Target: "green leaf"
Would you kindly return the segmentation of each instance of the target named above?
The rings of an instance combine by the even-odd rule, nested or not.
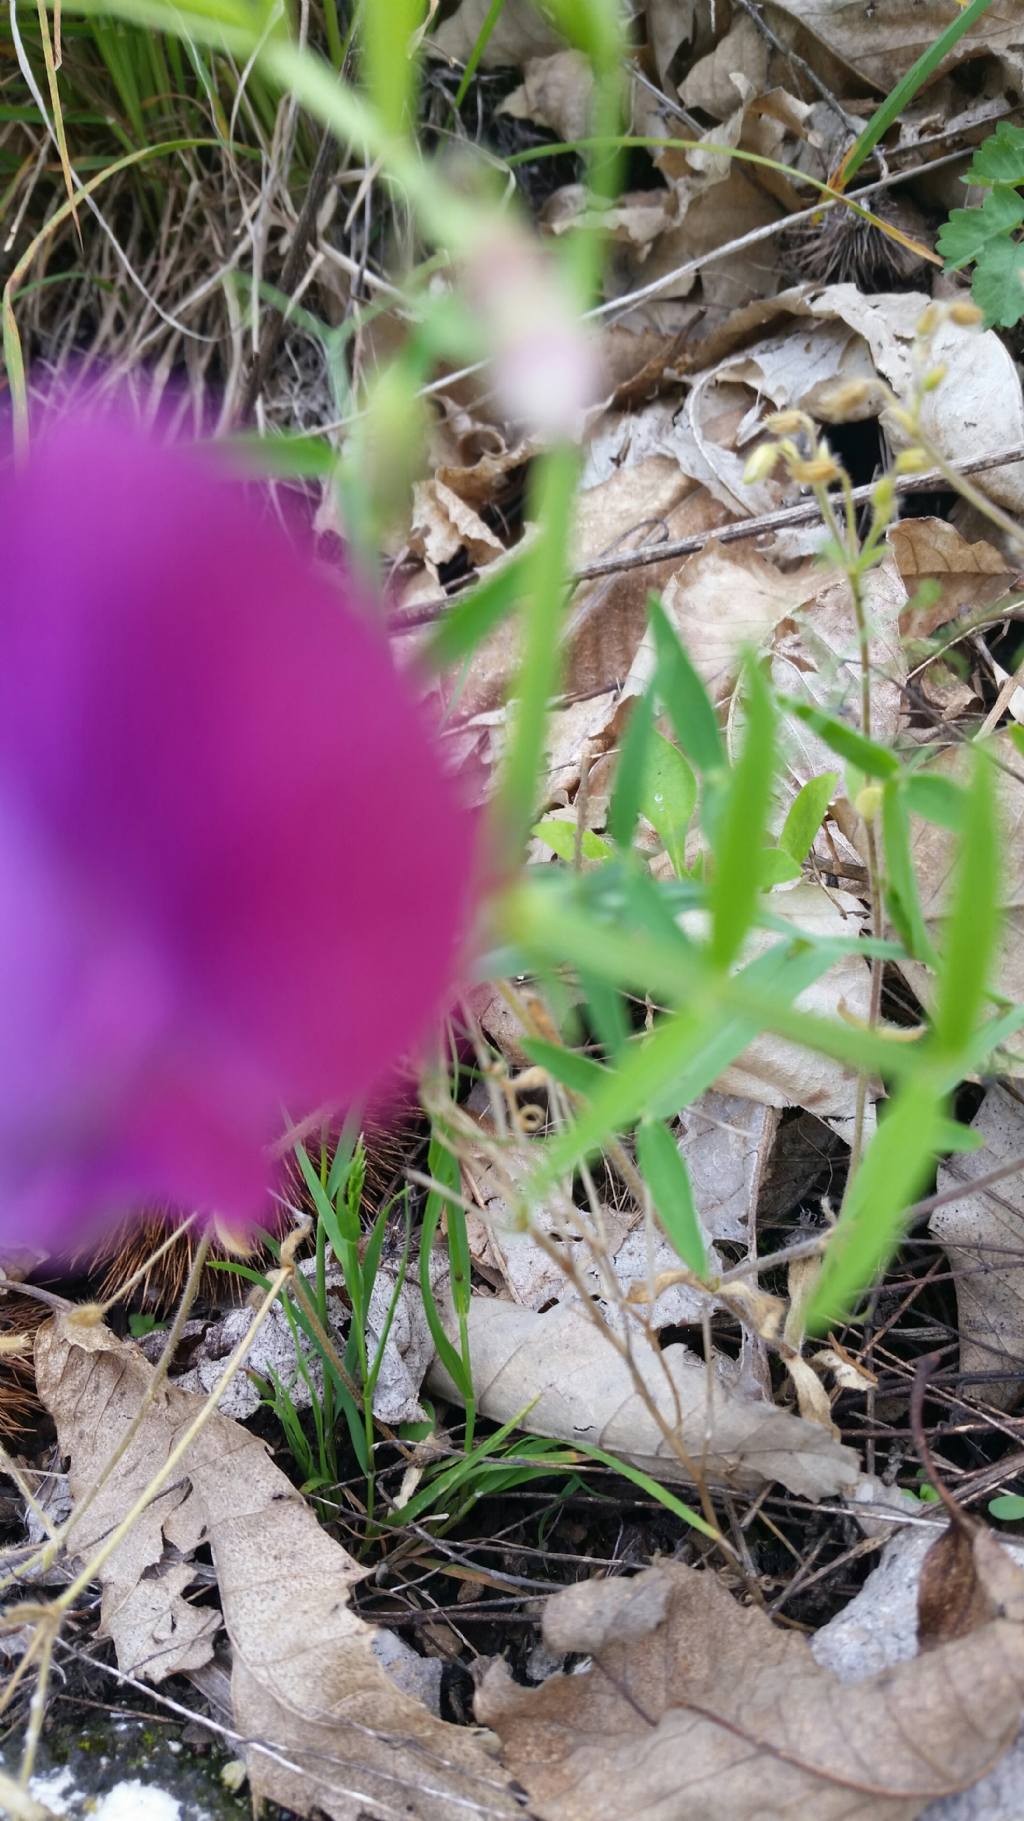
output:
[[[710,952],[715,965],[723,971],[734,961],[753,920],[760,890],[757,858],[771,803],[775,769],[775,712],[770,692],[758,666],[750,661],[746,667],[746,700],[747,722],[743,749],[730,779],[714,852],[714,865],[708,896],[711,924]]]
[[[869,739],[846,723],[812,705],[791,697],[781,696],[778,706],[812,728],[837,755],[869,776],[885,779],[896,775],[900,768],[900,762],[892,752]]]
[[[891,915],[909,954],[933,967],[937,958],[924,921],[917,885],[917,878],[911,855],[909,820],[901,780],[894,779],[885,786],[882,801],[882,817],[888,880],[887,901]]]
[[[659,599],[652,596],[649,609],[658,662],[654,683],[654,693],[661,701],[671,721],[679,743],[699,772],[713,773],[725,767],[726,757],[714,707]]]
[[[936,1148],[942,1153],[969,1154],[983,1148],[986,1140],[983,1134],[957,1120],[949,1118],[941,1121]]]
[[[697,800],[697,783],[694,773],[679,749],[654,729],[649,747],[639,809],[659,835],[677,876],[681,876],[685,870],[685,839]]]
[[[962,180],[965,184],[977,185],[1000,184],[1024,185],[1024,128],[1002,119],[991,135],[976,149],[973,159]]]
[[[950,1058],[964,1052],[982,1015],[989,970],[995,950],[999,923],[998,900],[999,877],[995,807],[990,760],[977,746],[973,753],[973,776],[957,859],[952,906],[945,930],[944,950],[936,984],[933,1028],[936,1046]]]
[[[909,813],[957,832],[963,826],[966,798],[963,788],[952,779],[935,772],[922,771],[908,774],[904,782],[903,793]]]
[[[988,326],[1014,327],[1024,316],[1024,241],[1007,240],[990,246],[979,258],[972,281],[972,297],[984,314]]]
[[[666,1236],[686,1267],[702,1279],[707,1279],[709,1267],[706,1249],[693,1195],[692,1185],[686,1163],[665,1123],[645,1120],[636,1129],[637,1155],[641,1170],[651,1194]]]
[[[569,864],[574,864],[576,848],[576,827],[573,822],[557,817],[548,817],[534,825],[531,832],[553,850],[558,857]],[[610,858],[614,851],[610,844],[592,830],[586,829],[582,832],[580,849],[583,859],[598,861]]]
[[[778,884],[790,882],[801,877],[803,867],[790,855],[780,848],[772,849],[762,849],[758,859],[758,876],[761,889],[767,890]]]
[[[910,1078],[894,1098],[846,1191],[842,1211],[824,1256],[821,1274],[812,1294],[807,1313],[808,1330],[814,1333],[847,1316],[859,1297],[887,1263],[902,1236],[904,1215],[927,1181],[947,1126],[943,1099],[925,1074]]]
[[[1009,1522],[1018,1521],[1024,1517],[1024,1496],[1013,1494],[1000,1494],[989,1501],[987,1508],[990,1514],[1000,1520]]]
[[[364,79],[380,121],[389,133],[398,134],[408,130],[418,74],[417,59],[410,54],[412,37],[424,14],[424,0],[390,0],[387,6],[365,5],[360,14]]]
[[[578,1051],[537,1038],[522,1038],[521,1048],[531,1062],[547,1071],[555,1079],[575,1093],[590,1098],[606,1079],[609,1071],[599,1063]]]
[[[779,846],[801,867],[810,851],[826,812],[833,798],[838,781],[838,772],[828,772],[807,780],[790,806],[779,839]]]
[[[631,847],[644,792],[648,758],[648,749],[653,729],[654,700],[653,691],[649,690],[634,704],[622,741],[607,821],[608,830],[614,842],[624,851]]]
[[[949,270],[957,270],[979,257],[995,243],[1007,241],[1024,220],[1024,198],[1008,188],[988,191],[980,207],[954,209],[939,231],[935,247],[945,260]]]

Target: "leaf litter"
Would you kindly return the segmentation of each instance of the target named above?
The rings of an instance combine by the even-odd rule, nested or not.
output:
[[[915,1655],[918,1528],[890,1542],[864,1591],[808,1642],[768,1619],[758,1575],[672,1561],[565,1589],[546,1604],[543,1635],[553,1659],[584,1661],[530,1689],[497,1662],[484,1671],[476,1713],[502,1739],[506,1769],[471,1729],[444,1724],[389,1679],[348,1596],[368,1572],[334,1541],[226,1405],[102,1571],[101,1623],[121,1666],[157,1684],[230,1650],[235,1729],[247,1739],[252,1790],[304,1813],[516,1813],[515,1777],[538,1815],[561,1817],[639,1816],[914,1815],[1019,1815],[1022,1772],[1010,1751],[1021,1707],[1021,1581],[980,1532],[967,1574],[979,1610],[963,1633]],[[879,288],[863,280],[878,252],[836,239],[839,279],[794,271],[804,256],[780,229],[810,199],[800,173],[827,178],[872,104],[950,22],[948,5],[881,0],[870,9],[791,0],[706,14],[693,0],[645,0],[646,49],[630,72],[633,133],[699,143],[650,148],[606,222],[612,245],[599,341],[607,398],[588,423],[574,544],[575,585],[541,808],[602,841],[623,737],[653,666],[647,593],[659,588],[735,751],[743,730],[736,685],[745,647],[766,655],[778,688],[863,730],[857,629],[847,585],[818,560],[821,526],[776,524],[729,543],[719,534],[802,503],[785,473],[750,479],[746,466],[773,410],[801,410],[825,424],[834,388],[856,381],[859,401],[833,427],[869,482],[910,440],[897,414],[912,385],[915,335],[934,268],[918,259]],[[878,1491],[872,1460],[836,1399],[858,1379],[884,1432],[897,1433],[906,1396],[836,1344],[804,1358],[798,1262],[746,1297],[755,1275],[709,1289],[684,1270],[621,1166],[585,1197],[567,1186],[525,1231],[516,1198],[533,1165],[533,1134],[485,1131],[458,1144],[476,1286],[466,1312],[478,1416],[612,1454],[663,1482],[710,1484],[732,1497],[854,1502]],[[975,513],[928,498],[929,512],[892,525],[886,561],[866,579],[874,739],[928,747],[927,772],[959,776],[964,744],[1011,675],[985,640],[1019,585],[1020,555]],[[841,1181],[858,1092],[850,1069],[762,1035],[669,1116],[713,1272],[828,1226],[832,1172]],[[387,538],[405,655],[460,578],[493,574],[531,544],[521,485],[537,447],[504,421],[485,380],[438,374],[429,462]],[[929,1229],[953,1275],[962,1396],[1005,1410],[1017,1403],[1023,1344],[1017,1180],[973,1191],[972,1180],[1023,1153],[1013,1085],[985,1084],[972,1123],[984,1146],[943,1166]],[[584,135],[591,116],[590,72],[543,10],[521,1],[458,0],[426,39],[439,71],[456,77],[491,22],[480,68],[503,96],[494,113],[525,147]],[[799,878],[775,887],[751,949],[777,939],[779,925],[844,939],[866,931],[866,828],[846,766],[806,722],[787,716],[774,833],[809,780],[834,775]],[[930,438],[949,462],[1012,455],[975,476],[981,495],[1017,515],[1024,502],[1024,413],[1016,347],[992,330],[966,338],[939,323],[930,350],[946,373],[923,406]],[[145,1396],[151,1369],[130,1343],[59,1320],[39,1336],[37,1376],[80,1502]],[[892,161],[924,160],[944,131],[970,143],[1023,74],[1018,7],[994,0],[897,125]],[[205,1327],[189,1378],[163,1390],[75,1534],[81,1556],[117,1523],[179,1435],[249,1316],[241,1310]],[[501,757],[519,644],[508,620],[443,683],[450,748],[486,780]],[[456,1406],[466,1394],[426,1346],[423,1309],[409,1285],[376,1410],[389,1423],[421,1415],[421,1391]],[[1000,990],[1019,999],[1019,753],[1005,731],[995,734],[1008,868]],[[872,977],[863,955],[843,953],[799,1003],[868,1023]],[[515,1096],[530,1034],[489,987],[477,1012],[489,1064]],[[947,903],[952,831],[912,818],[926,929],[938,932]],[[962,194],[940,168],[884,199],[924,242]],[[542,232],[572,237],[587,217],[581,184],[561,181],[533,203]],[[400,313],[381,308],[362,331],[357,363],[405,337]],[[871,1606],[871,1585],[906,1557],[899,1608]],[[674,869],[668,843],[648,818],[640,842],[656,875]],[[789,172],[760,172],[722,155],[723,145],[778,158]],[[835,1641],[845,1627],[866,1641],[868,1666],[855,1674]],[[239,1378],[234,1409],[251,1421],[259,1392]],[[907,985],[925,999],[927,970],[905,962]],[[537,1094],[549,1116],[558,1092],[548,1076]],[[691,826],[682,858],[692,865],[703,837]],[[565,865],[536,842],[533,864]]]

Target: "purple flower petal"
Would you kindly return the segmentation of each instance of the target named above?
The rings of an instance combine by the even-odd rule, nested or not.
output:
[[[132,1203],[165,1201],[245,1220],[260,1219],[268,1169],[260,1152],[289,1114],[364,1097],[427,1030],[449,993],[470,914],[474,827],[441,763],[427,720],[367,617],[273,524],[249,505],[221,461],[146,441],[120,421],[78,414],[49,426],[24,472],[0,482],[3,654],[0,687],[0,1244],[77,1244],[83,1222],[116,1216]]]

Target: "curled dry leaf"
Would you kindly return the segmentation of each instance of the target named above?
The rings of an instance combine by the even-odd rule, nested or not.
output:
[[[558,1305],[542,1315],[500,1300],[473,1296],[468,1321],[473,1380],[479,1414],[501,1424],[524,1414],[532,1431],[568,1442],[590,1441],[658,1478],[685,1483],[703,1475],[710,1481],[750,1489],[775,1480],[799,1495],[815,1499],[850,1490],[860,1475],[855,1453],[834,1440],[824,1428],[736,1389],[734,1362],[715,1361],[710,1368],[679,1342],[657,1350],[637,1327],[631,1335],[632,1358],[652,1402],[679,1442],[679,1453],[666,1441],[660,1426],[637,1391],[629,1365],[597,1322],[577,1309]],[[459,1392],[438,1361],[427,1374],[429,1387],[456,1402]]]
[[[817,1663],[805,1638],[776,1628],[757,1608],[742,1608],[712,1573],[668,1562],[627,1578],[587,1582],[554,1595],[544,1613],[544,1636],[559,1653],[581,1652],[594,1660],[585,1670],[551,1677],[536,1690],[517,1686],[500,1663],[487,1670],[477,1700],[477,1715],[499,1732],[507,1761],[544,1821],[620,1821],[623,1790],[629,1790],[629,1813],[642,1821],[772,1821],[809,1814],[817,1821],[915,1821],[932,1799],[974,1783],[1013,1740],[1024,1694],[1024,1573],[982,1547],[975,1567],[979,1583],[998,1583],[994,1615],[967,1635],[847,1688]]]
[[[940,518],[903,518],[891,527],[886,537],[910,599],[900,618],[900,629],[905,638],[929,638],[937,629],[963,616],[975,621],[1010,591],[1015,575],[1002,553],[984,539],[969,543],[954,527]],[[934,598],[916,604],[914,596],[925,583]]]
[[[234,1725],[246,1740],[252,1793],[306,1816],[315,1810],[341,1821],[399,1812],[418,1821],[449,1821],[453,1813],[500,1817],[519,1813],[506,1778],[472,1732],[440,1721],[392,1680],[374,1654],[375,1629],[350,1610],[347,1596],[366,1572],[326,1533],[258,1439],[217,1413],[208,1422],[167,1484],[109,1558],[102,1572],[104,1628],[113,1636],[121,1667],[158,1681],[181,1636],[182,1586],[195,1576],[191,1553],[202,1541],[210,1545],[221,1605],[187,1608],[203,1618],[207,1659],[212,1633],[223,1623],[231,1643]],[[36,1345],[40,1397],[54,1418],[76,1501],[81,1501],[138,1415],[153,1372],[135,1348],[101,1327],[83,1327],[62,1316],[45,1324]],[[201,1399],[164,1386],[145,1413],[116,1472],[84,1514],[73,1540],[83,1560],[127,1514],[203,1406]],[[160,1621],[169,1638],[154,1629],[154,1610],[164,1581],[169,1583]]]
[[[1009,1409],[1019,1403],[1024,1390],[1024,1175],[1020,1172],[989,1188],[972,1192],[971,1181],[1024,1154],[1024,1105],[1005,1088],[996,1084],[989,1089],[971,1125],[985,1140],[982,1149],[950,1159],[939,1168],[938,1187],[944,1194],[960,1189],[959,1198],[934,1211],[928,1231],[944,1247],[953,1271],[957,1301],[961,1373],[965,1375],[964,1394]],[[993,1377],[1003,1365],[1010,1369],[1008,1378]]]

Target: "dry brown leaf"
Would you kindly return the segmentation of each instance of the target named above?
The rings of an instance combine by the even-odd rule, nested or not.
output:
[[[720,705],[732,694],[744,648],[762,649],[781,620],[790,618],[813,591],[821,587],[820,574],[811,579],[805,574],[784,575],[747,544],[720,545],[712,541],[684,561],[663,590],[663,606],[713,700]],[[640,687],[649,681],[656,664],[653,636],[647,633],[638,651],[631,675]]]
[[[182,1579],[176,1554],[209,1542],[233,1657],[232,1694],[236,1729],[247,1739],[274,1747],[270,1753],[251,1746],[247,1755],[252,1792],[308,1816],[315,1809],[339,1821],[363,1821],[367,1815],[400,1813],[420,1821],[449,1821],[454,1812],[498,1817],[518,1814],[506,1777],[471,1732],[440,1721],[392,1681],[373,1653],[374,1630],[350,1609],[347,1596],[366,1572],[326,1532],[256,1437],[223,1416],[213,1415],[174,1475],[110,1558],[102,1575],[104,1627],[114,1636],[121,1666],[158,1680],[167,1658],[139,1657],[137,1638],[113,1624],[126,1611],[133,1588],[142,1587],[148,1601],[166,1574]],[[44,1325],[36,1344],[39,1394],[56,1421],[60,1450],[70,1458],[72,1490],[79,1501],[138,1413],[153,1372],[135,1347],[100,1327],[83,1327],[62,1316]],[[83,1516],[74,1544],[83,1557],[122,1519],[202,1407],[202,1399],[166,1387],[158,1393],[110,1481]],[[208,1628],[218,1626],[220,1613],[200,1607]]]
[[[770,0],[769,13],[787,16],[874,85],[883,94],[888,94],[894,83],[938,39],[953,17],[945,0],[874,0],[870,7],[845,0]],[[1021,17],[1018,0],[995,0],[954,48],[940,69],[945,70],[974,57],[1022,51]]]
[[[906,638],[928,638],[939,627],[965,614],[974,620],[1008,594],[1015,577],[1005,557],[988,541],[968,542],[953,526],[940,518],[904,518],[891,527],[886,536],[910,599],[900,618],[900,630]],[[913,596],[924,582],[940,589],[936,598],[925,605],[915,605]]]
[[[543,1821],[621,1821],[623,1792],[629,1790],[629,1813],[640,1821],[785,1821],[914,1821],[931,1799],[975,1782],[1014,1738],[1024,1691],[1024,1632],[1019,1607],[1024,1577],[1007,1557],[997,1565],[985,1558],[978,1574],[1012,1582],[1013,1616],[997,1616],[967,1636],[850,1687],[817,1664],[804,1637],[779,1629],[757,1608],[742,1608],[710,1572],[666,1562],[630,1578],[591,1581],[556,1594],[544,1612],[544,1636],[553,1652],[589,1655],[590,1668],[552,1677],[536,1690],[517,1686],[501,1663],[488,1669],[477,1698],[477,1714],[500,1734],[508,1763]]]
[[[632,1337],[632,1356],[657,1408],[679,1438],[692,1466],[688,1473],[638,1395],[628,1365],[594,1322],[576,1308],[559,1306],[540,1314],[498,1299],[472,1297],[469,1315],[470,1353],[478,1413],[500,1424],[521,1416],[527,1408],[530,1431],[569,1442],[580,1440],[596,1444],[658,1478],[686,1482],[694,1469],[712,1481],[739,1487],[756,1487],[773,1480],[813,1500],[851,1489],[860,1475],[856,1456],[818,1425],[738,1391],[734,1362],[716,1361],[711,1368],[678,1342],[656,1351],[637,1328]],[[458,1402],[458,1391],[439,1362],[434,1362],[426,1381],[439,1394]]]
[[[439,566],[451,561],[463,549],[475,563],[486,563],[504,554],[504,546],[472,507],[441,479],[416,482],[413,491],[413,507],[409,546],[433,565]]]
[[[570,49],[559,51],[550,56],[531,60],[526,64],[523,83],[500,104],[496,112],[517,119],[531,120],[551,130],[562,141],[573,141],[584,138],[590,129],[594,82],[590,61],[582,51]]]
[[[964,1394],[1008,1409],[1020,1402],[1024,1383],[1024,1172],[984,1190],[972,1192],[972,1180],[1024,1154],[1024,1106],[1004,1088],[996,1084],[989,1089],[971,1124],[985,1141],[982,1149],[949,1160],[939,1168],[938,1189],[945,1193],[961,1189],[959,1198],[934,1212],[928,1230],[945,1249],[955,1276],[960,1347],[961,1373],[991,1375],[1005,1364],[1013,1376],[964,1385]]]
[[[769,47],[766,39],[752,18],[742,12],[715,48],[691,66],[680,85],[679,95],[687,109],[701,110],[715,119],[723,120],[732,114],[737,104],[763,92],[768,86]]]
[[[530,59],[547,56],[564,48],[566,42],[532,0],[505,0],[481,57],[481,67],[488,68],[521,65]],[[491,0],[460,0],[456,10],[425,39],[426,51],[465,63],[474,50],[491,9]]]

